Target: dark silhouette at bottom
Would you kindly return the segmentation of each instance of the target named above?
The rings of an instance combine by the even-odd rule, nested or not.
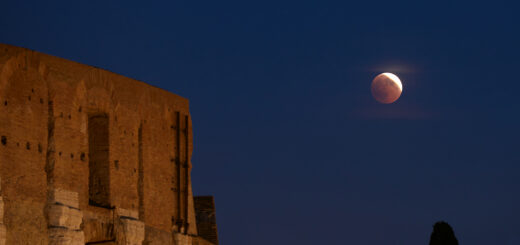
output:
[[[458,245],[458,242],[456,238],[453,230],[451,226],[447,223],[443,221],[438,221],[440,222],[435,223],[433,227],[433,232],[432,232],[429,245]]]

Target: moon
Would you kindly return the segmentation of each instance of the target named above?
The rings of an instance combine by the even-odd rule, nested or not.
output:
[[[385,104],[389,104],[395,102],[400,96],[402,92],[402,84],[399,78],[395,75],[391,73],[381,73],[373,79],[371,86],[371,92],[374,98],[379,102]]]

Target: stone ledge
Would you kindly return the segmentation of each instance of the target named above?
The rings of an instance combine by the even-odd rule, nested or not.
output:
[[[72,208],[79,209],[79,199],[78,194],[77,192],[62,190],[64,189],[55,189],[50,191],[50,196],[49,194],[50,202],[53,204],[61,204]]]
[[[120,218],[125,218],[129,219],[138,220],[138,215],[139,215],[137,210],[131,210],[119,208],[116,208],[115,211],[116,216]]]
[[[61,205],[51,205],[48,212],[49,222],[49,226],[65,227],[72,230],[76,230],[80,229],[83,217],[82,213],[80,210]]]

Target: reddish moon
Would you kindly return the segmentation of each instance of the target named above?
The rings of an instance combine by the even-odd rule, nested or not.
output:
[[[385,104],[389,104],[395,102],[400,96],[402,92],[402,85],[400,79],[395,75],[391,73],[382,73],[375,77],[371,85],[371,91],[374,98],[379,102]]]

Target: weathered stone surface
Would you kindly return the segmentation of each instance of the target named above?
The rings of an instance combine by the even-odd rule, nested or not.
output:
[[[49,209],[48,218],[49,216],[49,225],[52,226],[63,227],[74,230],[79,230],[81,225],[83,216],[81,211],[79,209],[71,208],[67,206],[61,205],[52,205]]]
[[[118,217],[125,217],[129,218],[138,219],[139,214],[137,210],[131,210],[120,208],[116,208],[115,210],[117,218]]]
[[[114,216],[111,210],[101,209],[101,208],[93,212],[92,210],[83,211],[83,223],[82,225],[85,236],[85,243],[98,243],[104,241],[115,241],[114,222]]]
[[[3,199],[0,195],[0,245],[5,245],[6,241],[6,228],[4,224],[3,225],[4,204]],[[1,180],[0,182],[1,184]]]
[[[0,224],[3,224],[4,214],[4,204],[3,199],[0,195]]]
[[[85,244],[84,239],[84,233],[81,231],[69,231],[69,235],[72,237],[72,241],[71,245],[83,245]]]
[[[5,245],[6,241],[6,229],[4,223],[3,225],[4,211],[4,204],[2,196],[0,195],[0,245]],[[1,177],[0,179],[0,193],[1,195]]]
[[[165,231],[160,229],[156,229],[152,227],[148,226],[145,226],[145,240],[142,244],[151,245],[158,245],[169,244],[174,245],[173,235],[172,235],[171,231]]]
[[[174,237],[175,245],[192,245],[192,238],[191,236],[179,233],[174,233]]]
[[[49,244],[55,244],[59,245],[64,244],[71,244],[76,245],[85,244],[84,233],[81,229],[81,226],[83,218],[83,213],[76,207],[79,207],[78,202],[78,195],[76,192],[59,189],[49,190],[49,204],[47,211],[49,230]]]
[[[54,189],[52,190],[51,190],[49,195],[50,197],[50,202],[52,203],[61,204],[70,207],[78,209],[79,207],[79,200],[78,193],[73,191],[69,191],[61,189]]]
[[[145,226],[143,222],[136,220],[125,218],[121,218],[118,223],[116,231],[116,240],[118,244],[127,245],[141,245],[145,238]]]
[[[6,244],[12,245],[23,244],[48,244],[48,240],[49,236],[48,231],[48,226],[45,212],[46,206],[45,202],[40,202],[29,198],[26,200],[10,200],[4,196],[4,223],[7,231],[6,238],[7,236]]]
[[[0,224],[0,245],[5,245],[6,243],[6,228],[4,224]]]
[[[70,230],[63,228],[50,228],[49,231],[49,245],[85,245],[83,232],[79,231]]]

